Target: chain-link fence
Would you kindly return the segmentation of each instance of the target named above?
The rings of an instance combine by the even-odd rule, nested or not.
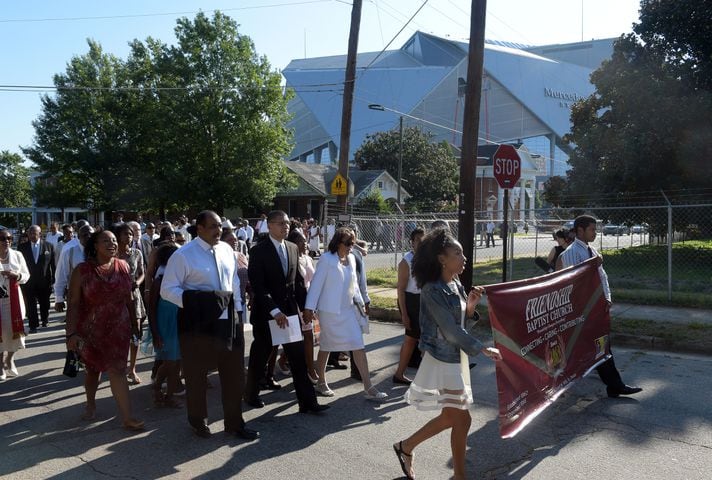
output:
[[[683,299],[682,303],[695,304],[701,299],[703,304],[712,305],[712,203],[699,204],[580,208],[515,211],[509,225],[507,280],[513,280],[545,274],[546,259],[556,243],[552,235],[559,229],[571,229],[575,217],[586,212],[598,219],[597,236],[593,244],[604,256],[604,265],[615,293],[624,291],[626,300],[633,301],[653,296],[671,299],[674,295]],[[435,220],[443,221],[454,235],[458,235],[457,213],[432,213],[428,214],[366,215],[356,213],[350,217],[350,222],[357,230],[358,237],[367,243],[369,250],[366,260],[367,270],[395,268],[405,252],[409,249],[409,233],[417,227],[429,230]],[[503,221],[502,211],[475,212],[475,244],[471,257],[474,263],[474,284],[498,283],[502,281],[502,263],[504,256],[501,234]]]

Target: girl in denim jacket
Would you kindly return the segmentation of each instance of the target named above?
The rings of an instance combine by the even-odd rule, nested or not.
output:
[[[437,229],[426,236],[415,253],[413,260],[413,274],[421,290],[420,313],[421,334],[419,347],[423,352],[423,361],[405,397],[406,401],[420,410],[439,410],[440,414],[408,438],[393,445],[404,473],[408,479],[414,479],[413,460],[413,449],[424,441],[446,429],[451,428],[451,443],[455,480],[465,479],[465,457],[467,436],[471,422],[469,407],[472,403],[468,355],[475,355],[481,352],[493,360],[501,360],[500,351],[491,347],[485,347],[469,333],[478,317],[475,308],[483,292],[482,287],[475,287],[467,294],[457,278],[463,271],[467,260],[458,241],[445,230]]]

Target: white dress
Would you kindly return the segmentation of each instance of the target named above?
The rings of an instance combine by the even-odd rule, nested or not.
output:
[[[329,352],[360,350],[364,348],[363,335],[357,318],[358,312],[353,302],[354,296],[354,287],[352,283],[352,268],[339,263],[338,268],[343,269],[343,276],[345,284],[342,289],[340,313],[336,314],[319,310],[318,314],[321,329],[320,340],[320,349]],[[324,293],[328,295],[328,286]]]
[[[429,411],[440,410],[445,407],[456,408],[466,410],[473,402],[469,365],[469,356],[461,350],[459,363],[449,363],[438,360],[429,353],[425,352],[415,377],[404,397],[407,403],[414,406],[419,410]],[[466,303],[461,297],[461,326],[464,327],[464,322]],[[447,284],[454,292],[458,292],[456,284]]]
[[[309,237],[308,245],[309,251],[319,253],[320,251],[319,228],[315,226],[309,228]]]

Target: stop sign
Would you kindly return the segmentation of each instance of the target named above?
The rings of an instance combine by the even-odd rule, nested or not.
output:
[[[493,170],[494,176],[501,188],[505,189],[509,189],[514,187],[518,181],[521,175],[521,159],[516,149],[511,145],[500,145],[497,150],[493,158]]]

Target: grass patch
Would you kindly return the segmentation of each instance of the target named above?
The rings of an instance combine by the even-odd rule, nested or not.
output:
[[[613,333],[621,333],[639,336],[647,336],[660,338],[673,345],[677,344],[708,351],[712,348],[712,326],[698,323],[684,324],[670,323],[639,319],[617,319],[612,322],[611,329]]]
[[[393,268],[389,268],[378,268],[367,271],[367,284],[370,286],[376,286],[396,288],[397,284],[397,271]]]
[[[375,296],[370,296],[371,301],[370,306],[373,308],[378,308],[388,310],[397,310],[397,300],[398,299],[394,298]]]

